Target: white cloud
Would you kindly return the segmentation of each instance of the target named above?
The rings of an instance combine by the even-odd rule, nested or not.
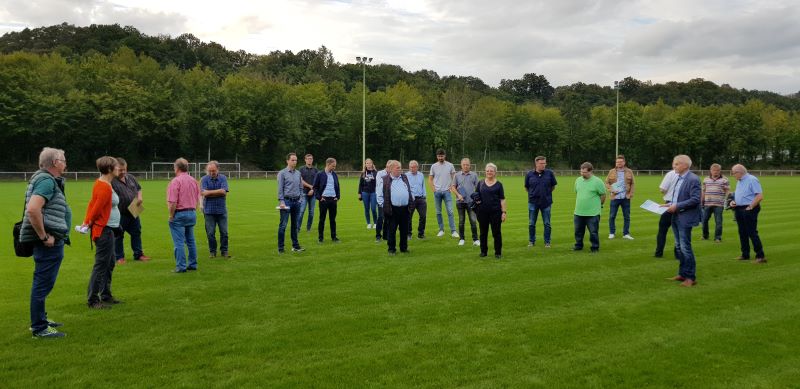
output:
[[[67,21],[74,24],[105,23],[131,24],[148,34],[189,32],[204,40],[214,40],[233,50],[241,49],[260,54],[275,50],[303,50],[326,45],[340,62],[353,62],[355,56],[370,55],[379,63],[399,64],[408,70],[431,69],[442,75],[472,75],[496,86],[502,78],[518,78],[529,71],[545,75],[554,86],[581,82],[607,84],[626,76],[659,82],[700,77],[735,87],[793,93],[800,90],[800,76],[795,66],[800,60],[800,4],[790,0],[712,0],[700,2],[692,0],[657,1],[653,0],[562,0],[558,2],[503,0],[484,1],[480,0],[351,0],[262,1],[232,0],[216,2],[145,0],[114,0],[44,1],[28,0],[0,6],[0,32]]]

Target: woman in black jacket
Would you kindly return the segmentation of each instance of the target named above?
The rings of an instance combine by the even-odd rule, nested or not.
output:
[[[489,228],[491,227],[494,243],[494,250],[495,258],[500,259],[502,256],[502,244],[501,225],[506,219],[506,204],[503,187],[502,183],[496,180],[497,166],[492,163],[487,163],[485,170],[485,179],[479,183],[478,188],[481,202],[478,208],[477,215],[480,231],[480,257],[486,257],[488,252],[488,236]]]
[[[360,201],[363,201],[365,217],[367,225],[367,229],[376,229],[377,216],[376,178],[377,172],[371,159],[367,158],[364,163],[364,168],[360,177],[358,189],[358,196]],[[369,218],[371,214],[372,219]]]

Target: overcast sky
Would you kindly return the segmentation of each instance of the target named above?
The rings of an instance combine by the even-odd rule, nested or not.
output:
[[[4,0],[0,5],[0,33],[66,22],[83,26],[94,23],[132,25],[144,33],[178,35],[188,31],[204,41],[217,41],[230,49],[262,54],[275,50],[302,50],[328,46],[339,63],[354,62],[357,55],[373,56],[375,62],[397,64],[408,70],[431,69],[443,75],[472,75],[495,87],[502,78],[518,78],[529,72],[545,75],[553,86],[583,82],[607,85],[627,76],[656,82],[683,81],[698,77],[739,88],[769,90],[785,94],[800,92],[800,1],[794,0],[614,0],[564,0],[542,1],[504,0],[358,0],[256,1],[234,0],[217,1],[159,0]]]

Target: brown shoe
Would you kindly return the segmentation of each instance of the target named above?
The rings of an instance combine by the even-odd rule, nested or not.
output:
[[[120,258],[122,259],[118,259],[116,262],[117,265],[125,265],[126,263],[126,262],[125,258]]]
[[[684,287],[692,287],[696,285],[697,283],[696,281],[688,279],[684,280],[679,286]]]
[[[142,262],[147,262],[151,259],[150,257],[143,254],[139,258],[135,259]]]
[[[677,281],[683,281],[687,280],[683,277],[678,275],[679,276],[671,277],[673,278],[669,278],[666,280]]]
[[[768,263],[765,257],[763,258],[756,258],[755,263],[760,264]]]

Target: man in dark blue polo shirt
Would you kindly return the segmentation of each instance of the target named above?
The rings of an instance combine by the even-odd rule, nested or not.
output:
[[[529,223],[529,247],[535,246],[536,237],[536,223],[538,218],[538,214],[541,213],[544,227],[544,239],[546,248],[550,248],[551,238],[551,217],[552,193],[556,187],[557,183],[554,173],[550,170],[546,168],[546,158],[538,155],[535,159],[535,170],[529,171],[526,176],[524,185],[528,193]]]
[[[206,167],[206,175],[201,178],[201,194],[203,198],[202,204],[205,221],[205,225],[211,258],[216,257],[217,249],[217,243],[215,235],[217,226],[219,227],[220,235],[220,251],[222,258],[229,259],[228,234],[228,225],[226,203],[226,197],[229,190],[227,179],[225,175],[219,173],[219,165],[217,161],[209,161]]]

